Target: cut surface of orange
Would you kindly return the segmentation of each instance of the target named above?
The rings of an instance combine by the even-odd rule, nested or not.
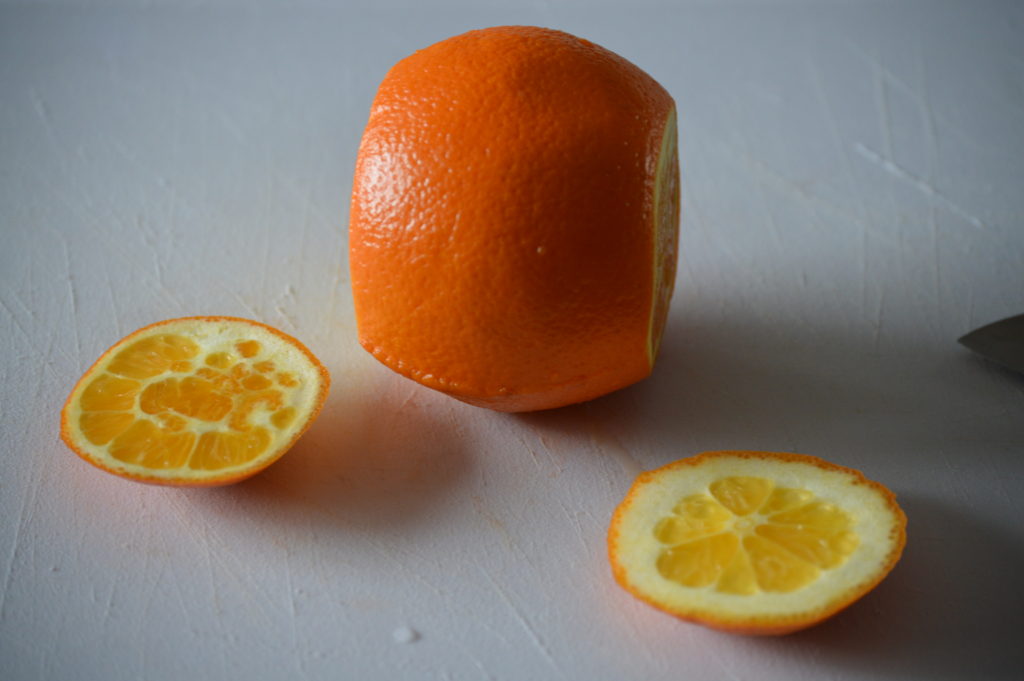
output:
[[[378,89],[358,152],[350,212],[349,261],[359,342],[386,366],[422,384],[479,406],[506,411],[546,409],[591,399],[640,380],[651,372],[667,317],[676,272],[680,193],[676,117],[673,99],[650,75],[617,54],[568,33],[530,26],[503,26],[471,31],[421,49],[392,67]]]
[[[132,333],[104,353],[76,384],[61,413],[61,439],[85,461],[116,475],[145,482],[170,485],[204,486],[234,483],[265,469],[283,454],[311,424],[322,407],[329,388],[329,373],[310,351],[297,340],[272,327],[250,320],[228,317],[191,317],[158,322]]]
[[[906,518],[890,491],[856,471],[811,456],[771,452],[725,451],[704,453],[640,475],[612,517],[609,532],[609,556],[616,581],[636,597],[675,616],[719,629],[750,634],[783,634],[802,629],[828,618],[866,594],[888,574],[901,555],[906,539]]]

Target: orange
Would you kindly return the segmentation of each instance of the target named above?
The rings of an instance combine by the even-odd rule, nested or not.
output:
[[[641,380],[651,372],[666,319],[675,275],[679,213],[679,177],[674,100],[655,80],[621,56],[567,33],[537,27],[505,26],[472,31],[434,44],[400,61],[387,73],[376,95],[358,153],[350,215],[350,271],[359,340],[382,364],[420,383],[476,405],[507,411],[545,409],[590,399]]]
[[[329,374],[312,353],[293,337],[259,322],[229,317],[193,317],[158,322],[130,334],[105,352],[78,382],[62,408],[61,439],[85,461],[116,475],[144,482],[170,485],[205,486],[235,483],[264,469],[286,452],[318,415],[329,389]]]
[[[616,581],[636,597],[675,616],[715,628],[745,634],[784,634],[811,626],[833,615],[868,593],[889,573],[899,559],[906,541],[906,518],[889,489],[853,470],[810,456],[772,452],[724,451],[701,454],[640,475],[612,517],[608,539],[610,560]]]

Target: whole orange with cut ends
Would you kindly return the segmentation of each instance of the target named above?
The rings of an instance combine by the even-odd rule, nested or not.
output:
[[[380,84],[359,149],[350,212],[350,272],[360,343],[387,367],[430,387],[477,405],[505,411],[545,409],[590,399],[640,380],[651,372],[665,323],[675,275],[679,214],[679,179],[675,108],[671,96],[643,70],[602,47],[563,32],[535,27],[507,26],[473,31],[439,42],[398,62]]]
[[[79,381],[63,406],[60,437],[84,460],[115,475],[149,483],[186,486],[209,486],[233,483],[258,473],[283,455],[311,424],[322,407],[330,386],[329,374],[313,354],[294,337],[255,321],[229,317],[191,317],[158,322],[130,334],[104,353]]]
[[[723,451],[704,453],[640,475],[612,517],[608,539],[610,560],[616,582],[641,600],[678,617],[718,629],[747,634],[784,634],[811,626],[839,612],[874,588],[898,562],[906,541],[906,518],[889,489],[853,470],[810,456],[773,452]]]

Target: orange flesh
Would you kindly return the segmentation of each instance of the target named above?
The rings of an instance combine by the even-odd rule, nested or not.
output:
[[[209,471],[245,464],[267,450],[273,439],[269,428],[283,429],[295,420],[296,409],[284,406],[287,393],[299,383],[289,374],[267,375],[274,367],[268,360],[257,361],[263,349],[259,341],[247,340],[236,343],[233,352],[214,352],[200,358],[200,347],[183,335],[165,334],[144,338],[119,351],[104,371],[90,381],[82,393],[79,426],[84,436],[95,445],[106,445],[112,458],[156,469],[188,468]],[[162,377],[166,372],[190,372],[194,363],[200,366],[192,375]]]
[[[648,362],[653,366],[664,330],[674,286],[678,248],[678,228],[680,216],[680,184],[676,114],[673,108],[666,122],[655,180],[655,224],[653,244],[654,248],[654,284],[648,340]]]
[[[818,500],[807,490],[778,487],[769,479],[754,477],[726,477],[711,483],[706,494],[694,494],[681,499],[670,515],[660,520],[654,528],[655,537],[665,546],[657,560],[658,571],[665,578],[690,588],[712,588],[719,592],[746,595],[761,592],[792,592],[813,582],[825,571],[842,565],[858,546],[859,538],[851,530],[855,522],[850,514],[831,504]]]

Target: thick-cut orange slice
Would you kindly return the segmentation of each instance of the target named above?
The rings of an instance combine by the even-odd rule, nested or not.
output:
[[[329,373],[307,348],[286,333],[255,321],[228,317],[194,317],[162,321],[134,332],[114,345],[84,374],[71,393],[62,411],[61,434],[63,441],[84,460],[115,475],[150,483],[187,486],[207,486],[234,483],[263,470],[286,452],[317,416],[328,393]]]
[[[709,452],[641,474],[613,515],[609,532],[609,557],[617,583],[642,600],[678,617],[719,629],[750,634],[784,634],[816,624],[856,601],[880,582],[898,561],[905,543],[906,518],[889,490],[858,472],[810,456],[769,452],[724,451]]]

